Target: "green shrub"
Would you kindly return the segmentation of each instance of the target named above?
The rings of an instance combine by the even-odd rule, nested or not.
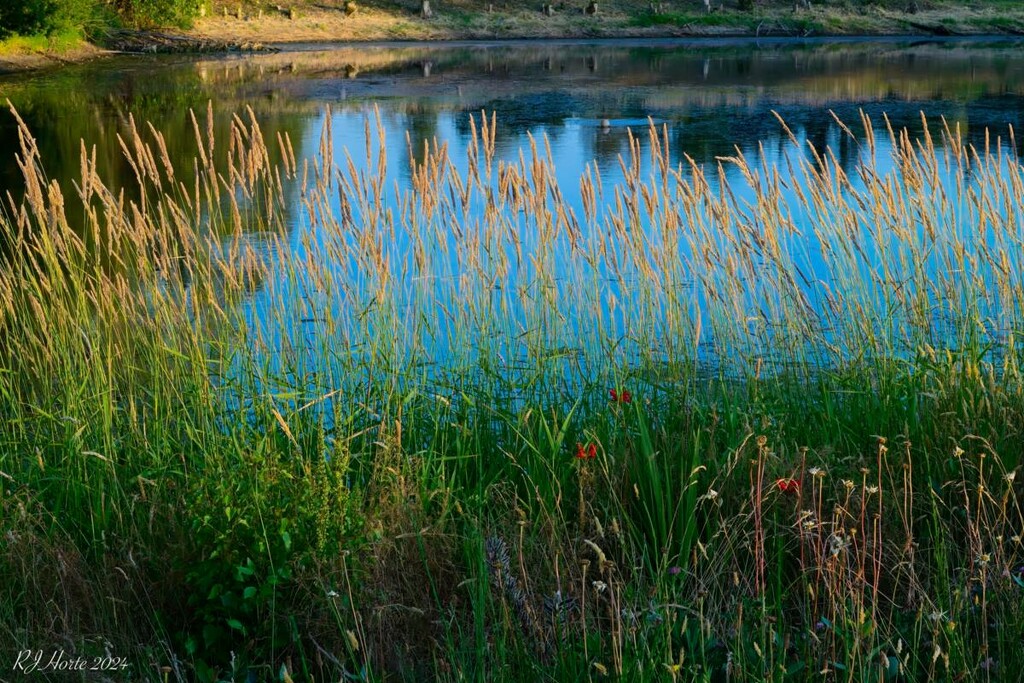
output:
[[[301,613],[294,569],[313,563],[317,557],[340,557],[361,524],[350,506],[350,492],[345,483],[349,460],[346,452],[327,450],[321,435],[306,443],[309,460],[287,453],[288,446],[269,439],[218,463],[216,469],[194,478],[189,493],[193,548],[179,568],[189,589],[187,604],[191,617],[189,627],[179,635],[186,653],[191,657],[199,680],[217,680],[229,661],[242,668],[250,662],[241,652],[253,652],[254,661],[274,661],[283,653],[299,648],[300,634],[289,625],[291,616]]]
[[[22,0],[18,2],[0,2],[0,39],[12,34],[31,35],[50,35],[58,31],[77,30],[88,32],[95,27],[112,21],[114,13],[126,24],[137,27],[152,27],[165,26],[188,27],[199,14],[207,0]]]
[[[182,27],[188,27],[199,14],[206,0],[118,0],[117,5],[118,13],[128,24],[138,27],[173,26]]]
[[[48,35],[58,31],[73,28],[86,28],[98,14],[99,7],[94,0],[24,0],[20,2],[0,4],[0,38],[16,33],[26,35],[40,34]]]

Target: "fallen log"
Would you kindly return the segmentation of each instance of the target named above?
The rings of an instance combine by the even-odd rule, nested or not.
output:
[[[275,52],[279,49],[258,42],[246,41],[223,41],[197,38],[177,34],[147,30],[135,30],[117,29],[109,31],[105,34],[103,42],[106,47],[117,52],[140,54],[175,54],[241,52]]]

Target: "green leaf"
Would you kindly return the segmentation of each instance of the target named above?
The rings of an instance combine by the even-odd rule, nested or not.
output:
[[[223,632],[221,628],[212,624],[206,624],[202,629],[204,644],[205,642],[206,647],[211,647],[217,643],[221,637]]]
[[[241,581],[246,577],[252,576],[255,572],[252,560],[248,560],[246,564],[236,566],[236,580]]]
[[[239,631],[245,634],[245,628],[239,620],[235,619],[228,619],[227,623],[231,628]]]

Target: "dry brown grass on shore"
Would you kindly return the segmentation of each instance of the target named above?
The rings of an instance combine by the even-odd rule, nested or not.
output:
[[[701,0],[678,0],[656,3],[645,0],[599,0],[597,15],[585,15],[586,0],[558,0],[552,4],[555,13],[548,17],[541,11],[542,3],[485,2],[481,0],[434,0],[434,17],[422,19],[416,0],[376,0],[356,3],[357,11],[349,17],[341,0],[212,0],[212,9],[187,31],[169,37],[198,45],[197,52],[210,52],[210,45],[224,45],[224,51],[259,49],[263,46],[319,42],[431,41],[462,40],[707,37],[938,36],[987,35],[1024,36],[1024,6],[1014,0],[988,0],[967,6],[947,0],[918,0],[915,13],[901,0],[882,0],[869,4],[826,5],[818,3],[795,10],[793,3],[776,0],[761,3],[752,11],[740,11],[735,0],[713,3],[717,8],[705,14]],[[86,61],[105,53],[76,34],[70,36],[18,38],[0,42],[0,74]],[[188,47],[169,50],[155,43],[142,51],[188,51]]]
[[[494,13],[450,14],[440,10],[434,19],[424,20],[411,12],[405,13],[393,10],[360,9],[355,16],[347,17],[339,11],[312,7],[300,12],[299,19],[292,20],[280,13],[266,13],[261,17],[254,13],[241,20],[234,16],[217,15],[200,20],[191,32],[198,37],[221,40],[290,43],[325,41],[443,40],[460,39],[626,37],[683,34],[676,31],[667,31],[662,27],[628,27],[628,16],[621,14],[607,14],[596,18],[564,13],[549,17],[530,9],[502,10]]]
[[[594,17],[584,14],[585,0],[562,0],[552,3],[555,15],[548,17],[541,12],[542,3],[496,3],[468,2],[453,0],[432,3],[435,16],[428,20],[419,17],[416,2],[358,4],[354,16],[347,16],[339,0],[294,0],[283,5],[248,1],[244,3],[216,2],[212,14],[199,20],[191,34],[201,38],[238,42],[291,43],[321,41],[438,40],[478,39],[711,36],[936,35],[1024,34],[1024,7],[996,2],[971,7],[939,2],[919,2],[920,11],[909,13],[905,5],[880,3],[862,7],[814,5],[794,12],[793,3],[776,3],[748,12],[737,11],[734,2],[712,3],[720,8],[705,15],[701,1],[662,2],[659,14],[652,14],[650,2],[635,0],[615,0],[598,3],[599,11]],[[294,7],[296,19],[288,18]]]

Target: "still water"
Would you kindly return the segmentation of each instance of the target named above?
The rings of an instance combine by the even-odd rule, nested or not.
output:
[[[188,169],[195,152],[188,109],[202,113],[212,101],[218,132],[226,132],[232,114],[251,105],[269,141],[286,132],[302,155],[315,152],[328,104],[337,147],[361,149],[365,119],[378,107],[399,183],[408,168],[407,134],[417,155],[422,140],[435,138],[456,152],[467,146],[470,116],[484,110],[498,114],[497,156],[515,157],[530,136],[549,138],[560,173],[573,188],[586,164],[596,161],[605,177],[615,181],[618,155],[627,151],[627,130],[643,132],[649,118],[668,127],[672,154],[708,164],[739,149],[755,156],[760,141],[769,149],[781,149],[788,139],[770,112],[776,110],[799,135],[820,148],[832,144],[842,164],[855,162],[854,146],[841,134],[829,111],[856,125],[861,110],[874,117],[879,128],[883,112],[895,127],[920,132],[922,111],[938,125],[939,116],[958,126],[968,142],[983,143],[986,128],[1005,138],[1009,125],[1019,129],[1024,118],[1024,42],[1000,40],[826,40],[528,42],[430,45],[309,46],[275,54],[217,58],[121,57],[36,75],[0,77],[0,97],[11,101],[37,137],[49,176],[66,182],[77,175],[81,139],[97,147],[102,175],[115,187],[132,185],[132,174],[115,136],[126,133],[130,116],[165,133],[172,161]],[[17,141],[13,118],[5,113],[0,116],[0,191],[17,193],[21,178],[12,158]]]
[[[96,151],[101,176],[113,187],[133,188],[134,177],[117,137],[128,137],[132,119],[141,129],[147,121],[166,136],[169,159],[177,168],[191,169],[196,150],[189,109],[202,113],[212,104],[215,137],[227,139],[232,115],[251,107],[267,141],[288,135],[299,159],[317,155],[324,127],[331,124],[336,161],[350,153],[357,169],[362,167],[366,122],[379,116],[388,153],[387,185],[400,193],[411,187],[410,163],[422,157],[423,141],[437,140],[459,164],[471,143],[471,118],[483,111],[497,113],[496,158],[515,162],[532,141],[547,140],[566,201],[579,206],[579,177],[593,167],[609,187],[624,177],[619,155],[628,154],[631,131],[644,148],[649,120],[664,127],[671,156],[715,168],[722,157],[740,155],[784,166],[786,156],[806,154],[806,141],[817,149],[832,148],[838,164],[850,173],[864,151],[836,124],[836,117],[858,131],[861,111],[884,131],[884,119],[915,137],[923,133],[922,113],[936,129],[943,119],[968,142],[984,147],[987,135],[1023,150],[1024,136],[1009,137],[1024,124],[1024,42],[1000,39],[944,40],[829,40],[804,40],[527,42],[430,45],[299,46],[280,53],[225,57],[120,57],[52,72],[0,79],[0,97],[9,99],[36,136],[47,172],[71,193],[78,168],[82,140]],[[13,157],[18,142],[13,116],[0,114],[0,192],[18,198],[22,181]],[[291,248],[300,250],[308,224],[297,193],[286,223],[295,234]],[[820,255],[809,249],[802,257],[810,280],[814,280]],[[797,149],[772,112],[781,115],[802,145]],[[254,291],[251,318],[259,320],[260,299],[267,292]],[[722,173],[742,191],[743,182],[727,163]],[[891,150],[882,134],[877,155],[883,160]],[[608,285],[607,296],[621,295],[616,285]],[[269,144],[272,163],[279,147]]]

